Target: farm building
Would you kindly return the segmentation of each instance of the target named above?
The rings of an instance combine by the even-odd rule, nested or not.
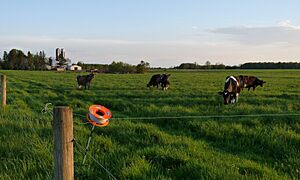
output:
[[[53,70],[59,71],[63,71],[67,70],[63,67],[58,67]]]
[[[69,70],[73,71],[82,70],[82,67],[77,65],[70,65],[66,68]]]

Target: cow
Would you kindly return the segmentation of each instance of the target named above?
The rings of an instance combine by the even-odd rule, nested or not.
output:
[[[167,90],[170,84],[169,80],[168,79],[170,75],[170,74],[156,74],[152,76],[148,84],[147,83],[147,87],[151,87],[151,86],[159,88],[157,87],[161,86],[163,90]]]
[[[89,89],[91,81],[94,77],[94,75],[92,72],[91,74],[85,75],[78,75],[77,78],[78,88],[81,88],[81,86],[84,86],[86,90],[87,88]]]
[[[218,95],[222,95],[224,99],[224,104],[226,105],[230,103],[233,104],[233,103],[237,103],[238,101],[239,94],[241,91],[240,83],[240,79],[238,77],[232,76],[227,76],[226,79],[224,87],[224,90],[220,92],[217,92],[220,94]]]
[[[239,78],[241,82],[241,86],[242,90],[244,88],[248,88],[248,92],[251,88],[252,86],[253,92],[257,86],[259,86],[263,87],[263,84],[266,83],[265,81],[261,80],[254,76],[247,76],[239,75],[238,78]]]
[[[171,74],[162,74],[161,77],[160,84],[163,90],[167,90],[169,88],[170,84],[169,80],[167,79],[169,78]]]
[[[156,86],[158,88],[160,84],[161,75],[160,74],[156,74],[152,76],[148,84],[147,83],[147,87],[151,87],[151,86],[155,87]]]

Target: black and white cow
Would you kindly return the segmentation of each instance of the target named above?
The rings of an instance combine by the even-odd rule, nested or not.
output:
[[[89,89],[91,81],[94,77],[94,75],[92,72],[91,74],[85,75],[78,75],[77,78],[78,88],[81,88],[79,87],[84,86],[86,90],[87,87]]]
[[[234,76],[227,76],[226,79],[223,92],[218,92],[219,94],[223,96],[225,105],[231,103],[237,103],[238,101],[239,94],[241,91],[240,83],[240,79]]]
[[[170,75],[170,74],[156,74],[152,76],[148,84],[147,83],[147,87],[151,87],[151,86],[159,88],[157,87],[161,86],[163,90],[167,90],[170,84],[169,80],[168,79]]]
[[[170,84],[169,80],[168,80],[171,74],[162,74],[161,77],[160,84],[163,90],[167,90],[169,88]]]
[[[158,88],[160,84],[160,81],[161,77],[160,79],[161,75],[160,74],[156,74],[152,76],[148,84],[147,83],[147,87],[151,87],[151,86],[155,87],[156,86]]]

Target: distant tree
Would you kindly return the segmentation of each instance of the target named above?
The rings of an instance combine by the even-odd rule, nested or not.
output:
[[[46,63],[45,62],[43,58],[38,55],[40,54],[35,54],[37,55],[33,55],[32,60],[34,66],[34,70],[44,70],[45,68]]]
[[[28,67],[29,70],[34,70],[33,56],[29,50],[27,53]]]
[[[22,70],[28,70],[28,60],[25,55],[22,51],[18,51],[16,62],[15,67],[15,69]]]
[[[19,68],[18,62],[19,63],[18,57],[21,57],[17,54],[21,53],[21,51],[16,49],[12,49],[8,54],[8,58],[7,65],[8,69],[12,69],[11,70],[15,69],[15,70]],[[23,55],[23,52],[22,53]]]
[[[8,69],[7,65],[8,63],[8,54],[5,50],[3,53],[3,57],[1,63],[1,68],[4,69]]]
[[[300,63],[294,62],[280,62],[276,63],[274,62],[259,62],[257,63],[245,63],[241,65],[241,68],[244,69],[300,69]]]
[[[176,68],[181,69],[193,69],[200,68],[200,66],[194,63],[183,63],[181,64]]]
[[[49,66],[52,66],[53,65],[54,59],[51,57],[50,56],[48,63]]]
[[[67,60],[65,59],[60,59],[58,63],[58,65],[63,66],[63,65],[67,65]]]
[[[135,73],[136,71],[136,70],[135,66],[131,65],[128,64],[120,61],[118,62],[113,61],[109,66],[108,64],[108,71],[111,73]]]
[[[144,73],[150,68],[150,64],[148,62],[142,61],[136,66],[136,73]]]
[[[77,64],[79,66],[83,66],[84,64],[84,62],[82,61],[78,61]]]
[[[205,64],[205,65],[207,69],[211,69],[211,62],[210,61],[206,61]]]
[[[8,54],[5,50],[3,54],[3,59],[1,60],[6,61],[8,60]]]
[[[216,64],[211,66],[212,69],[225,69],[226,67],[224,64],[220,63],[216,63]]]
[[[64,57],[63,53],[60,53],[58,57],[58,62],[59,60],[58,65],[63,66],[63,65],[67,65],[67,61]]]

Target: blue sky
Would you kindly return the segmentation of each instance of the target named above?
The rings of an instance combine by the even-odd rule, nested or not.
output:
[[[141,60],[146,60],[153,66],[159,66],[168,67],[178,65],[182,62],[195,62],[202,64],[208,60],[214,63],[222,63],[232,65],[250,61],[300,61],[300,55],[298,51],[300,44],[300,1],[294,0],[249,0],[245,1],[237,0],[185,0],[150,0],[146,1],[136,0],[88,0],[84,1],[74,0],[54,0],[48,1],[28,0],[24,1],[10,0],[2,0],[0,12],[0,54],[13,48],[18,48],[24,51],[34,51],[45,50],[47,56],[54,56],[55,47],[64,47],[68,56],[75,62],[82,61],[89,63],[110,63],[114,60],[121,60],[135,65]]]

